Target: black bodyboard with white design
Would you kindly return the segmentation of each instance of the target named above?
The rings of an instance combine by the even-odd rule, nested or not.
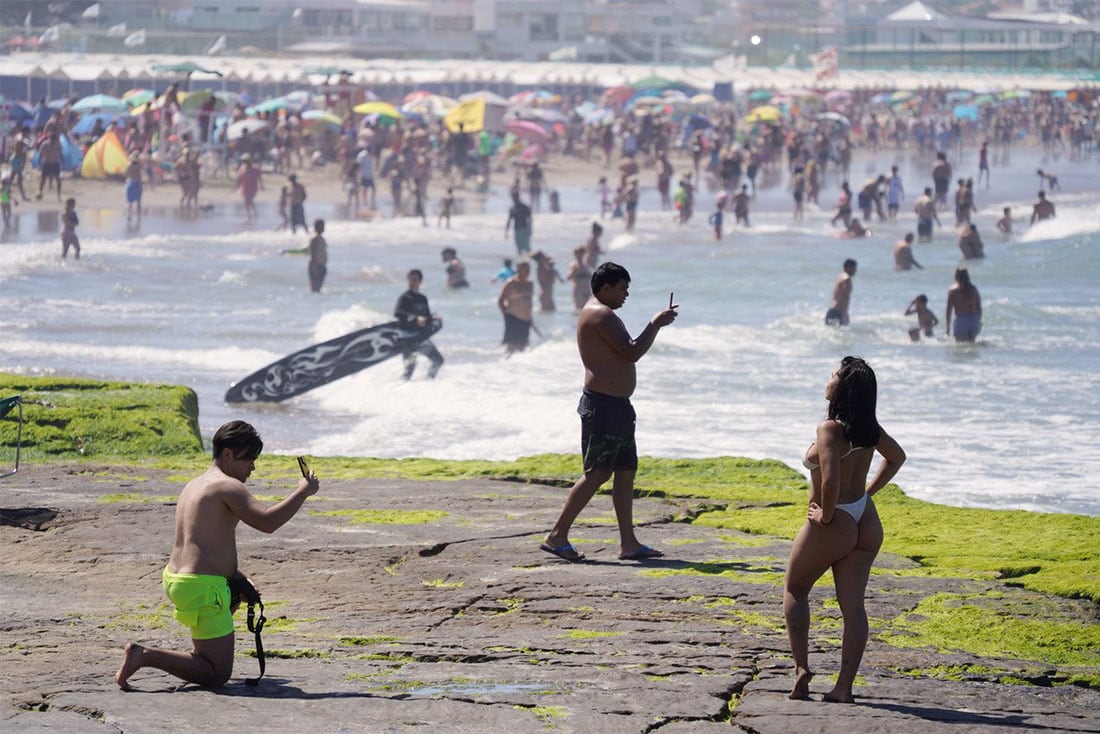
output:
[[[418,328],[395,321],[353,332],[306,348],[285,357],[253,373],[231,386],[224,397],[228,403],[250,402],[280,402],[378,363],[415,347],[439,330],[439,321],[433,321],[428,327]]]

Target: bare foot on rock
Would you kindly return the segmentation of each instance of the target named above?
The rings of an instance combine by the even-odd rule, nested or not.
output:
[[[124,660],[122,665],[116,673],[115,678],[116,682],[123,691],[133,691],[132,687],[128,683],[128,678],[141,667],[140,661],[144,648],[138,644],[132,643],[128,643],[125,648],[124,653]]]
[[[846,693],[839,693],[835,687],[834,689],[824,695],[822,700],[826,702],[850,704],[856,702],[850,691]]]
[[[788,697],[792,700],[810,700],[809,685],[813,678],[814,674],[810,671],[805,669],[796,668],[796,679],[794,687]]]

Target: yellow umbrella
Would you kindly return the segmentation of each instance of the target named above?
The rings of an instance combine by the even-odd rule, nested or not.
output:
[[[380,101],[369,101],[354,106],[353,111],[358,114],[367,115],[376,115],[397,119],[401,119],[405,116],[392,105],[388,103]]]
[[[742,119],[746,122],[752,123],[763,122],[778,122],[782,117],[782,112],[778,107],[771,105],[765,105],[754,108]]]
[[[484,96],[459,102],[444,118],[445,126],[452,132],[458,132],[461,125],[462,132],[479,132],[484,128],[486,104]]]

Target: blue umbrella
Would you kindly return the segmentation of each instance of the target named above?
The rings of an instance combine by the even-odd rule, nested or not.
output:
[[[33,108],[24,102],[12,101],[0,101],[0,119],[6,119],[18,122],[28,119],[33,118],[34,114]]]
[[[101,121],[103,129],[111,122],[125,116],[114,113],[92,113],[83,115],[79,121],[73,126],[72,131],[74,134],[83,135],[90,133],[93,129],[97,121]]]
[[[693,132],[697,130],[707,129],[711,127],[712,123],[705,116],[696,113],[689,116],[686,126]]]

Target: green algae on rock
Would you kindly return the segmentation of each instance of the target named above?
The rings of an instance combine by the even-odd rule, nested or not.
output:
[[[73,378],[35,377],[0,374],[0,395],[21,394],[24,402],[23,460],[110,456],[132,458],[200,452],[203,446],[198,427],[198,398],[192,389],[181,386],[125,383]],[[0,421],[0,449],[6,454],[14,451],[18,416],[10,414]]]

